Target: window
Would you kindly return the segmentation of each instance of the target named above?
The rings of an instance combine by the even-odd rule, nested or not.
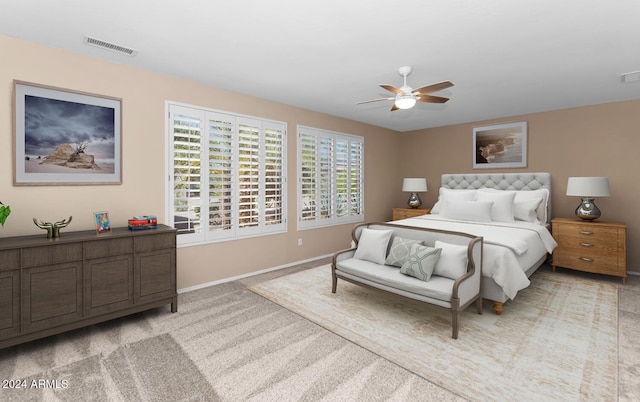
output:
[[[342,134],[298,125],[298,228],[302,229],[334,225],[360,221],[364,220],[364,137]]]
[[[168,103],[169,119],[168,128],[169,206],[168,214],[178,232],[178,244],[193,244],[286,232],[286,123],[218,112],[201,108]]]

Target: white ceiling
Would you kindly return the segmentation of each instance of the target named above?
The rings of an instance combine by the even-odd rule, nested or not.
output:
[[[0,0],[0,33],[99,58],[188,79],[221,88],[400,131],[405,131],[620,100],[640,99],[640,82],[621,83],[621,74],[640,70],[640,0],[400,0],[269,0],[99,0]],[[456,86],[434,94],[451,98],[443,105],[420,103],[410,110],[390,111],[392,101],[355,105],[359,101],[390,96],[378,84],[403,85],[397,70],[402,65],[414,66],[407,83],[414,88],[444,80],[451,80]],[[134,57],[82,44],[85,35],[138,50]]]

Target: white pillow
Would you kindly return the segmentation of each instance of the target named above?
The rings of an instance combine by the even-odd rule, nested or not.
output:
[[[437,214],[441,213],[445,200],[457,200],[472,201],[476,199],[477,190],[457,190],[449,189],[441,187],[439,191],[439,196],[438,200],[434,205],[431,210],[431,214]]]
[[[439,248],[442,249],[439,260],[436,264],[433,274],[455,280],[467,272],[468,258],[467,253],[468,247],[466,246],[449,244],[441,241],[435,241],[435,248]]]
[[[515,220],[528,222],[535,223],[539,223],[537,215],[537,207],[542,203],[542,198],[533,198],[529,200],[514,201],[514,216]]]
[[[516,193],[515,191],[478,191],[476,201],[489,201],[494,203],[491,209],[491,220],[499,222],[514,222],[514,208],[513,204]]]
[[[389,241],[393,232],[392,230],[376,230],[367,228],[363,228],[360,236],[354,258],[362,260],[366,260],[383,265],[384,265]]]
[[[444,205],[441,212],[441,216],[448,219],[483,222],[491,222],[492,218],[491,212],[493,204],[493,202],[487,201],[471,201],[447,200]]]
[[[541,202],[536,210],[537,217],[540,224],[546,224],[548,219],[547,213],[547,209],[549,196],[549,191],[546,189],[537,189],[539,190],[521,191],[517,191],[516,196],[514,201],[516,202],[538,198],[542,198],[542,202]]]

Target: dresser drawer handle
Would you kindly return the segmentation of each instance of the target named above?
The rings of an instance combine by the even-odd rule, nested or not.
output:
[[[580,234],[587,235],[593,235],[594,233],[595,232],[587,231],[580,231]]]
[[[594,260],[594,259],[586,257],[579,257],[580,260],[587,262],[593,262]]]
[[[592,247],[595,245],[588,243],[580,243],[581,246],[588,247]]]

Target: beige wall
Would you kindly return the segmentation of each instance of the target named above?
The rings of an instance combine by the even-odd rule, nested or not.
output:
[[[597,198],[596,203],[602,211],[601,220],[624,222],[627,226],[627,269],[640,274],[640,249],[636,246],[640,240],[640,214],[633,212],[635,203],[640,199],[640,186],[637,185],[640,165],[637,154],[640,149],[640,136],[638,132],[640,125],[640,100],[636,100],[511,117],[512,118],[457,125],[398,134],[403,140],[400,150],[403,155],[401,170],[404,176],[427,176],[429,191],[421,196],[426,207],[436,202],[441,173],[480,173],[513,171],[550,172],[552,176],[552,217],[575,217],[574,212],[580,201],[579,197],[569,197],[565,195],[568,176],[608,176],[613,196]],[[528,121],[528,165],[526,169],[472,170],[472,131],[473,127],[517,121]],[[405,202],[405,194],[397,194],[395,203],[399,205]]]
[[[640,125],[639,100],[522,116],[506,119],[401,133],[234,93],[188,81],[82,56],[0,35],[0,51],[4,58],[0,66],[0,136],[5,145],[0,150],[0,201],[11,205],[13,211],[4,228],[0,228],[0,237],[45,233],[33,225],[32,217],[50,221],[73,216],[73,222],[66,230],[92,230],[92,212],[105,210],[109,211],[113,226],[125,226],[127,218],[136,214],[155,214],[165,223],[165,185],[164,176],[165,144],[165,101],[169,100],[254,116],[284,121],[288,124],[288,233],[284,234],[194,247],[183,247],[178,249],[178,288],[185,288],[326,255],[349,245],[350,225],[298,232],[296,224],[296,124],[365,136],[366,202],[366,220],[386,220],[391,218],[391,207],[405,205],[407,194],[401,192],[401,178],[411,176],[427,176],[430,191],[421,196],[426,206],[435,203],[441,173],[471,172],[471,131],[474,126],[525,120],[529,123],[528,155],[529,161],[526,171],[548,171],[553,174],[553,216],[571,216],[579,200],[565,195],[567,176],[609,176],[613,196],[596,200],[603,211],[602,220],[624,221],[628,224],[628,264],[630,270],[640,272],[640,254],[632,245],[637,244],[640,215],[630,212],[640,192],[633,179],[636,174],[635,152],[640,148],[640,137],[635,134]],[[12,100],[14,79],[123,98],[123,184],[115,186],[12,186]],[[302,246],[297,246],[299,237],[304,241]]]
[[[93,229],[92,212],[108,210],[113,226],[126,226],[128,217],[139,214],[157,214],[160,222],[165,223],[165,101],[169,100],[237,113],[283,121],[288,124],[288,233],[284,234],[178,249],[178,289],[323,256],[349,246],[351,225],[297,232],[296,217],[296,124],[365,136],[365,167],[367,171],[365,190],[367,220],[390,219],[393,203],[387,183],[399,182],[397,147],[400,139],[392,131],[230,92],[188,81],[82,56],[0,35],[0,52],[3,56],[0,70],[0,139],[5,145],[0,150],[0,201],[11,206],[13,212],[0,232],[0,237],[46,233],[33,224],[32,217],[51,222],[73,215],[73,221],[64,231]],[[122,98],[123,118],[123,185],[102,186],[13,186],[12,133],[13,79]],[[302,246],[298,246],[298,237],[303,240]]]

